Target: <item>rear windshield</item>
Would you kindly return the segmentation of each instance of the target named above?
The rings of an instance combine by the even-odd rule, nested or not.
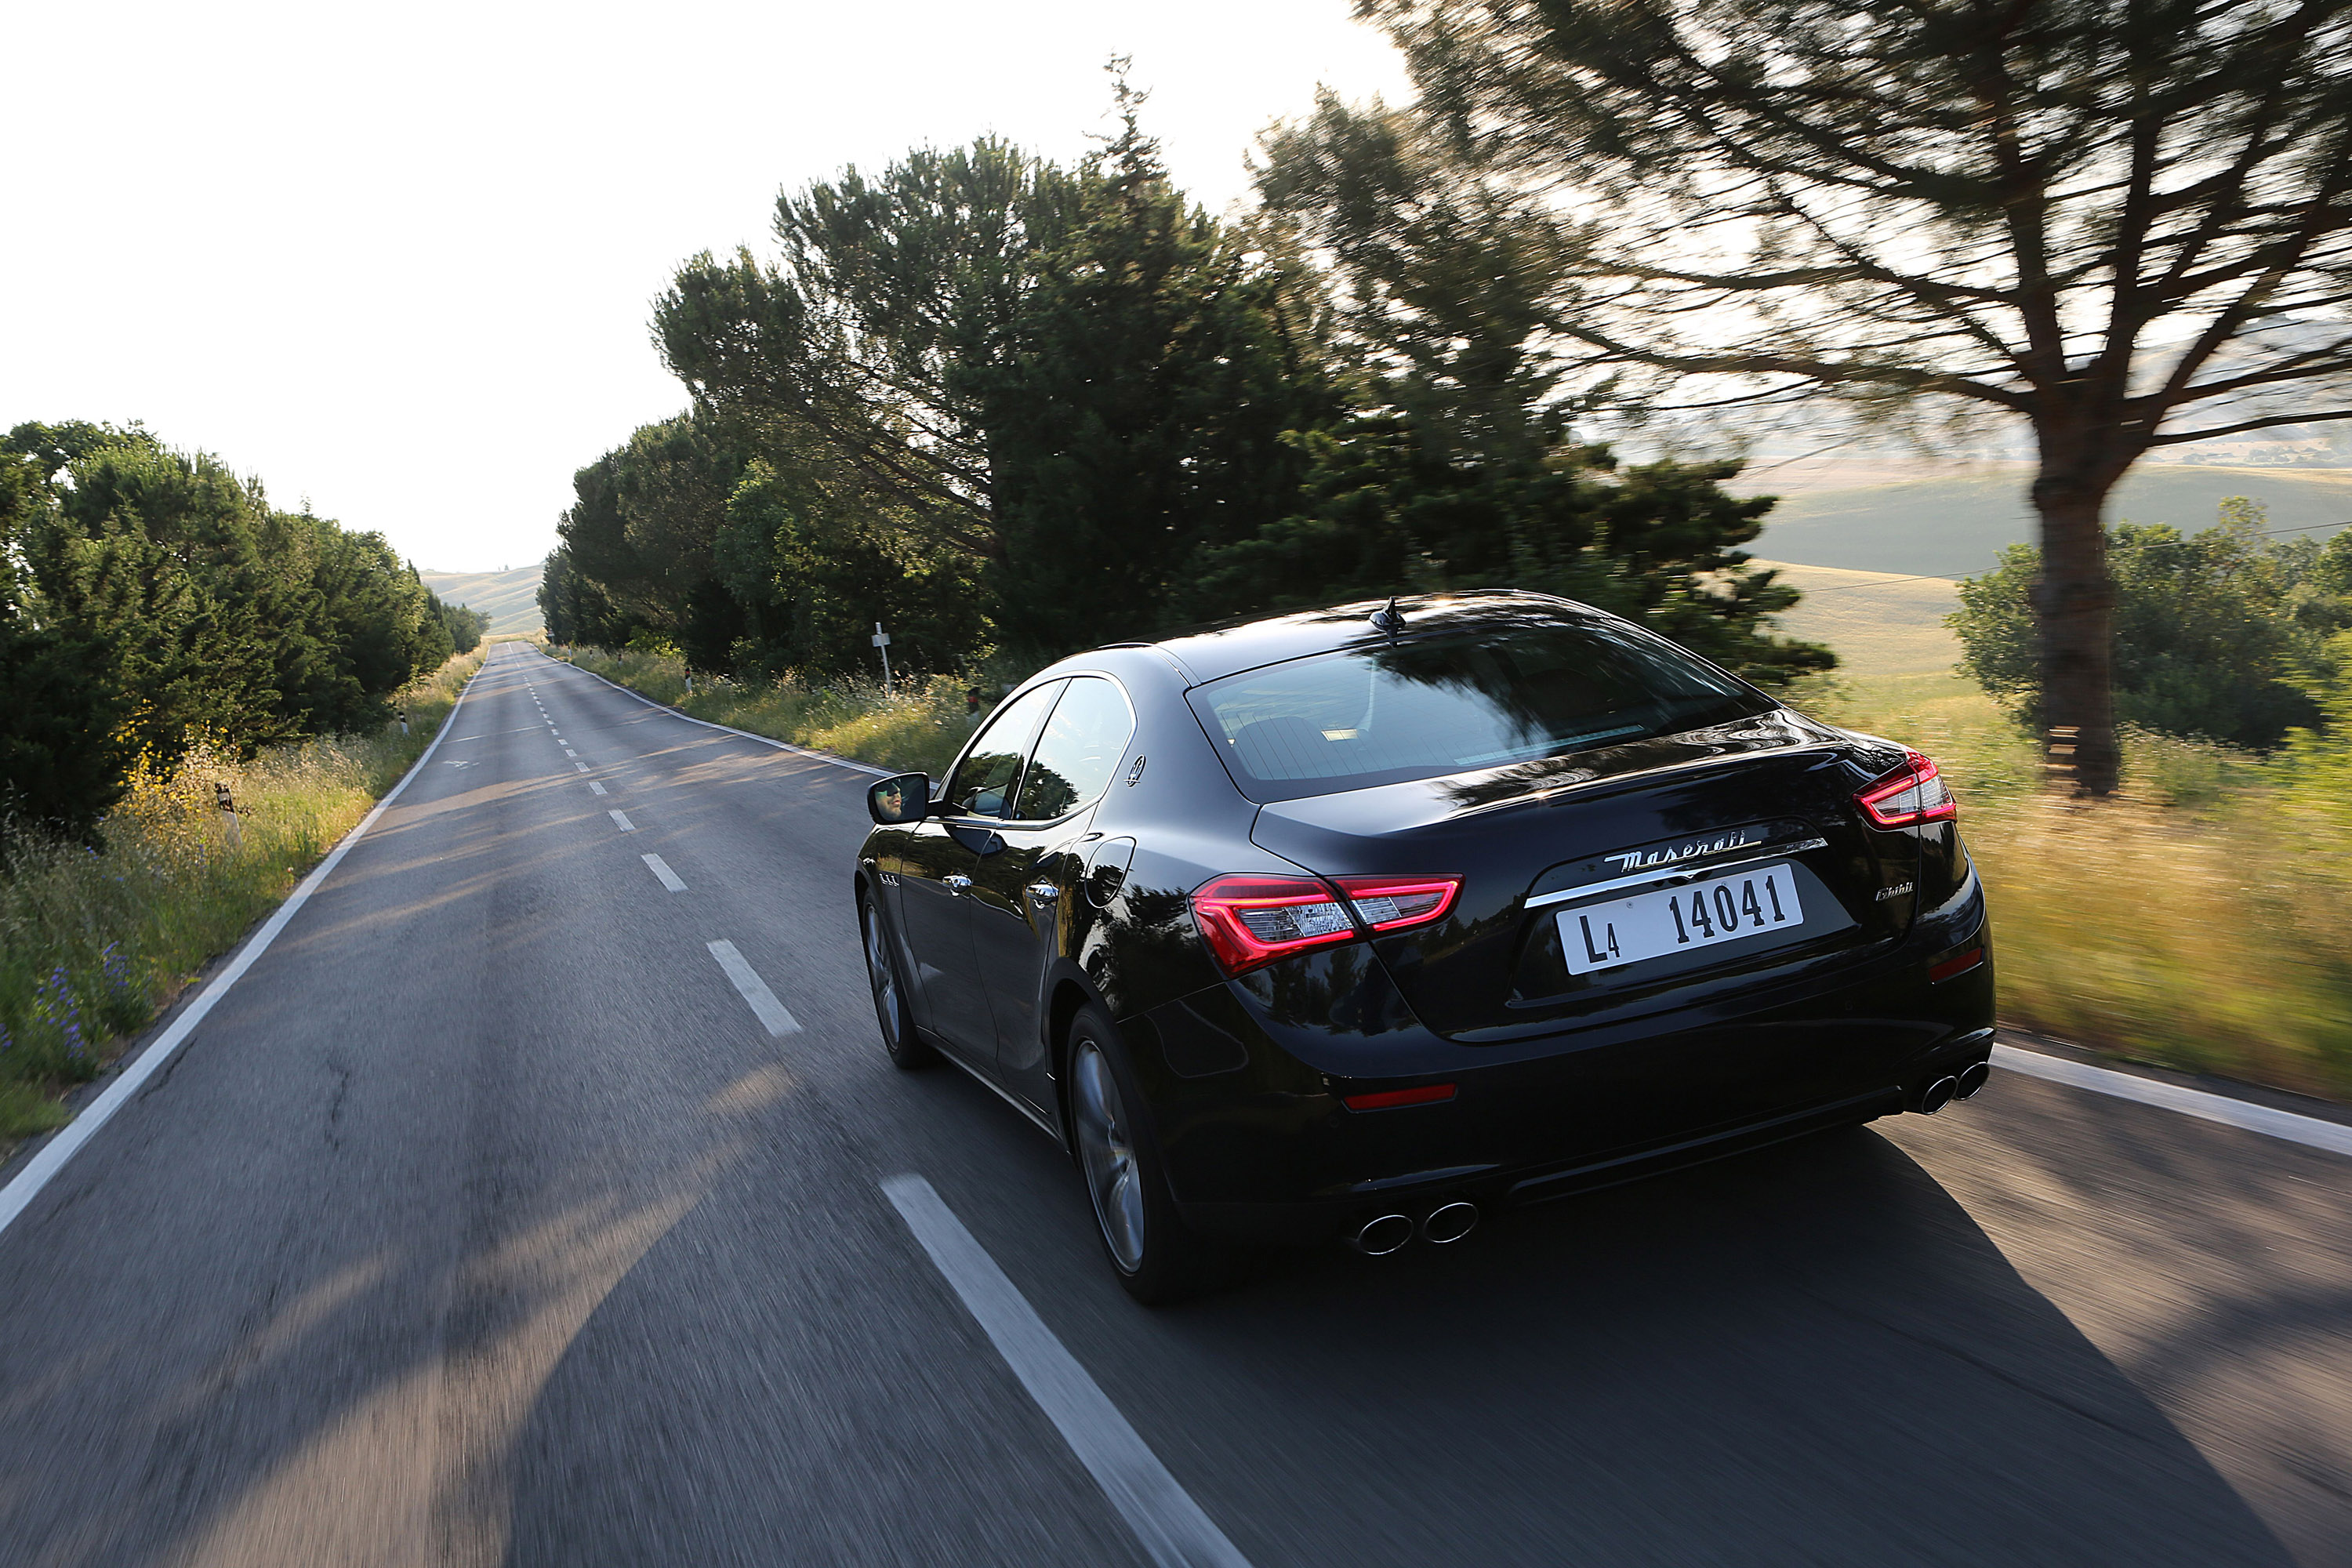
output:
[[[1502,766],[1727,722],[1772,710],[1771,701],[1664,641],[1631,627],[1607,624],[1534,626],[1520,624],[1316,656],[1230,676],[1195,688],[1188,696],[1246,795],[1267,802]]]

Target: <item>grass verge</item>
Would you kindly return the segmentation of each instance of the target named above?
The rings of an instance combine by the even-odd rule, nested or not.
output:
[[[266,750],[248,762],[201,745],[170,771],[143,767],[104,826],[100,847],[19,837],[0,871],[0,1155],[13,1141],[69,1121],[62,1099],[77,1085],[93,1079],[198,972],[277,904],[422,753],[487,652],[487,644],[407,687],[398,699],[411,717],[407,736],[395,724],[373,734],[328,737]],[[232,820],[215,807],[215,784],[226,784],[238,810]]]
[[[1840,680],[1799,700],[1822,717],[1911,743],[1937,758],[1961,800],[1961,827],[1988,889],[1996,935],[2001,1019],[2121,1057],[2336,1099],[2352,1099],[2352,828],[2335,777],[2306,751],[2266,759],[2218,745],[2127,732],[2122,792],[2108,801],[2082,804],[2049,792],[2032,741],[1971,683],[1948,674]]]
[[[952,676],[938,676],[885,691],[879,682],[850,681],[814,689],[790,680],[758,683],[705,676],[688,692],[687,666],[675,655],[550,646],[549,653],[697,718],[823,751],[886,769],[943,774],[974,726],[966,715],[965,683]]]

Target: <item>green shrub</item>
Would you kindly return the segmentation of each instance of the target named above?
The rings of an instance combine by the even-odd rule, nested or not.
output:
[[[2324,547],[2310,539],[2270,539],[2259,504],[2231,497],[2221,502],[2221,523],[2189,536],[2168,527],[2118,523],[2108,531],[2109,563],[2116,595],[2114,683],[2116,717],[2148,731],[2264,750],[2277,746],[2291,729],[2312,726],[2321,716],[2312,688],[2331,679],[2338,661],[2326,653],[2328,637],[2352,625],[2352,531]],[[1960,607],[1948,621],[1962,641],[1964,669],[2032,726],[2040,724],[2035,618],[2030,605],[2041,563],[2037,548],[2021,543],[2004,551],[1996,570],[1959,584]]]

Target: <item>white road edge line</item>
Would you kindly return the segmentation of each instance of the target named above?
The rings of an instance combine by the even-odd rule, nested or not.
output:
[[[801,1030],[795,1019],[730,941],[720,940],[706,943],[709,950],[772,1037],[780,1037]]]
[[[893,776],[887,770],[841,758],[832,754],[687,715],[583,668],[542,653],[538,656],[553,663],[562,663],[673,718],[831,764],[877,777]]]
[[[2352,1128],[2227,1097],[1996,1043],[1990,1060],[2002,1069],[2172,1111],[2342,1155],[2352,1156]]]
[[[1183,1489],[923,1176],[901,1173],[879,1184],[933,1262],[1030,1394],[1097,1483],[1158,1568],[1248,1568],[1247,1560]]]
[[[344,837],[167,1028],[90,1103],[34,1154],[0,1192],[0,1234],[17,1218],[63,1167],[172,1058],[216,1004],[268,948],[346,855],[430,762],[489,660],[486,656],[430,743],[408,771]]]
[[[626,832],[635,832],[634,824],[624,811],[617,808],[608,810],[609,816],[620,830]]]
[[[641,856],[642,859],[665,888],[673,894],[687,890],[687,886],[658,854],[647,853]]]

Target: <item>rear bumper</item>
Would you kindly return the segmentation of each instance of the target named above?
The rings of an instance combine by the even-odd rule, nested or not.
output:
[[[1372,963],[1324,1016],[1357,1023],[1302,1027],[1244,984],[1216,987],[1129,1020],[1127,1026],[1181,1209],[1201,1229],[1249,1239],[1311,1241],[1340,1236],[1379,1213],[1419,1213],[1454,1197],[1506,1207],[1610,1184],[1905,1110],[1928,1084],[1990,1057],[1994,974],[1979,904],[1960,945],[1984,944],[1985,963],[1937,984],[1927,968],[1953,948],[1951,923],[1812,983],[1757,988],[1746,1011],[1719,1006],[1490,1046],[1467,1046],[1430,1034],[1381,994],[1387,977]],[[1437,1083],[1454,1085],[1451,1101],[1366,1112],[1347,1110],[1344,1096]]]

